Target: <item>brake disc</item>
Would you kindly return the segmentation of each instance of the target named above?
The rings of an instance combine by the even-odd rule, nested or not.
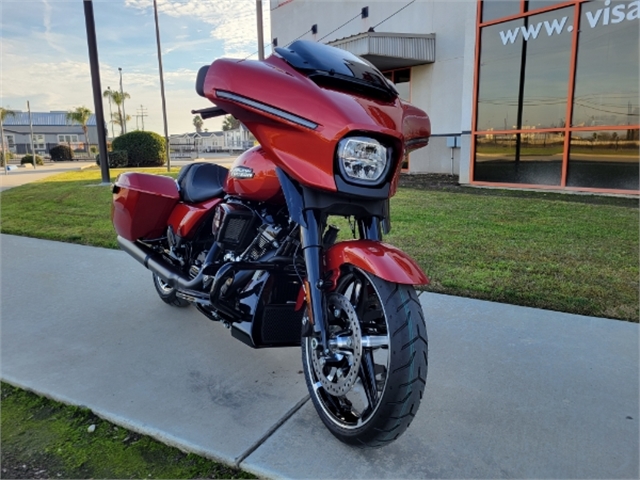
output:
[[[327,301],[327,318],[332,320],[328,322],[329,340],[331,355],[325,355],[320,349],[313,349],[311,353],[313,366],[316,376],[326,391],[333,396],[344,396],[353,386],[357,380],[362,358],[362,336],[357,314],[353,306],[345,296],[335,293],[328,296]]]

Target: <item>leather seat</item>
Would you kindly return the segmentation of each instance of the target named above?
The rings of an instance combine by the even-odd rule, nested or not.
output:
[[[190,203],[199,203],[212,198],[221,196],[224,192],[223,190],[229,170],[219,165],[211,163],[193,163],[182,168],[177,178],[177,182],[179,186],[181,199],[185,202]]]

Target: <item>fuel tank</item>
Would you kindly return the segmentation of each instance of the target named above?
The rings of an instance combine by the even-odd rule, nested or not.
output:
[[[281,187],[275,170],[276,166],[262,147],[257,146],[248,150],[236,158],[228,174],[224,190],[228,194],[247,200],[260,202],[279,203],[285,202]]]

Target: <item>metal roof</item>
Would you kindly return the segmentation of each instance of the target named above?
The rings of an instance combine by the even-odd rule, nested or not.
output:
[[[32,120],[34,126],[63,126],[78,125],[67,120],[66,116],[68,112],[31,112]],[[9,115],[4,119],[3,124],[7,126],[29,126],[29,116],[28,112],[15,112],[14,116]],[[96,126],[95,114],[92,114],[87,123],[88,126]]]
[[[332,41],[329,45],[343,49],[364,58],[381,70],[388,70],[407,67],[435,62],[435,34],[409,34],[374,32],[367,32]]]

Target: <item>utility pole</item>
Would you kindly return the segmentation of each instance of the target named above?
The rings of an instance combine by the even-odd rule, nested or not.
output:
[[[29,100],[28,102],[27,100],[27,104],[29,119],[30,126],[31,140],[31,145],[32,161],[34,169],[36,168],[36,156],[34,146],[34,137],[32,119]]]
[[[264,51],[263,28],[262,2],[263,0],[256,0],[257,27],[258,43],[258,60],[264,60]]]
[[[106,140],[106,136],[102,98],[102,92],[99,71],[99,62],[97,50],[97,44],[93,11],[93,4],[91,0],[83,0],[89,55],[96,122],[98,137],[99,153],[102,160],[101,162],[102,184],[109,184],[110,182]]]
[[[164,85],[163,74],[162,61],[159,26],[157,7],[157,1],[153,0],[157,47],[157,52],[159,67],[159,72],[161,91],[162,106],[164,127],[165,140],[167,163],[167,171],[171,172],[170,149],[166,109],[166,105]]]
[[[142,131],[144,131],[144,117],[148,116],[147,111],[147,109],[141,104],[139,109],[137,110],[136,119],[138,119],[139,118],[141,119]],[[136,120],[136,124],[137,124],[137,120]]]
[[[2,145],[2,156],[4,167],[4,174],[7,175],[8,173],[7,162],[8,164],[7,145],[5,139],[2,117],[0,115],[0,133]]]

